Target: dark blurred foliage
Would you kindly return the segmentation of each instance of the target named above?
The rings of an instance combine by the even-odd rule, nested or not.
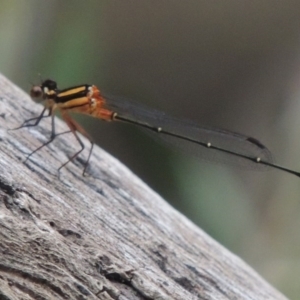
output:
[[[196,1],[165,0],[47,1],[32,0],[22,1],[0,1],[0,61],[1,71],[27,91],[33,82],[39,84],[39,77],[57,79],[61,88],[83,83],[92,83],[109,93],[124,96],[183,118],[193,119],[200,124],[225,128],[256,137],[270,148],[278,163],[300,170],[299,155],[300,151],[298,115],[300,111],[300,1],[242,1],[238,0]],[[161,195],[220,242],[243,258],[268,280],[291,298],[298,299],[300,292],[299,280],[300,274],[300,179],[278,171],[254,172],[200,161],[187,154],[175,151],[155,142],[147,135],[131,126],[106,123],[86,117],[77,118],[95,138],[99,145],[118,158]]]

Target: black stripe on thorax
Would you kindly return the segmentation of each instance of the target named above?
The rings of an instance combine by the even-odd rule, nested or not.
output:
[[[80,86],[76,86],[62,90],[60,90],[58,91],[54,100],[57,103],[64,103],[77,98],[85,97],[89,91],[88,88],[89,90],[90,85],[78,85]],[[79,91],[77,90],[81,88],[83,89]]]

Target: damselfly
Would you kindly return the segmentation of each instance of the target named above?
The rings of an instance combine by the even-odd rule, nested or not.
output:
[[[89,134],[71,117],[69,113],[77,113],[86,114],[107,121],[118,121],[133,124],[156,133],[162,137],[167,141],[189,150],[195,154],[207,159],[231,163],[230,164],[254,167],[256,169],[262,169],[266,167],[270,167],[290,173],[300,177],[300,173],[274,163],[270,152],[261,142],[254,138],[229,131],[199,126],[192,122],[171,117],[162,112],[141,106],[133,102],[120,98],[106,96],[94,85],[85,84],[61,90],[57,86],[56,82],[49,79],[44,81],[39,85],[33,86],[30,93],[33,98],[42,98],[45,102],[45,106],[42,112],[38,117],[27,120],[18,128],[34,126],[37,126],[42,119],[46,117],[51,117],[52,130],[50,139],[28,155],[27,159],[33,154],[45,146],[51,143],[57,136],[65,133],[72,132],[80,145],[81,149],[71,156],[67,162],[60,166],[59,170],[65,166],[76,157],[85,149],[84,144],[77,133],[78,132],[84,136],[91,142],[91,146],[88,157],[84,167],[83,174],[85,174],[92,152],[94,143]],[[70,130],[62,133],[56,133],[54,113],[57,109],[60,111],[63,118],[67,124]]]

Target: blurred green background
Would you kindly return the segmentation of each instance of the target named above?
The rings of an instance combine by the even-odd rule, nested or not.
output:
[[[194,120],[201,124],[237,131],[257,138],[269,147],[278,163],[300,171],[299,113],[300,106],[300,1],[261,1],[219,0],[215,1],[149,0],[64,1],[18,0],[0,1],[0,71],[25,90],[29,89],[32,82],[39,83],[39,75],[57,80],[61,88],[84,83],[96,84],[105,92],[126,97],[177,116]],[[221,243],[241,257],[277,288],[292,299],[300,299],[300,178],[278,171],[256,172],[198,160],[187,154],[172,150],[156,142],[139,130],[127,125],[106,123],[86,117],[80,117],[80,121],[96,140],[98,144],[123,162],[156,191]]]

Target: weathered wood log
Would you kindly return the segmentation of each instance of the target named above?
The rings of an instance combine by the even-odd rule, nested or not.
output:
[[[41,106],[35,103],[22,91],[0,75],[0,295],[0,299],[153,299],[253,299],[286,299],[240,259],[228,251],[168,204],[119,162],[96,146],[92,159],[92,176],[83,177],[80,158],[71,163],[57,177],[57,169],[78,148],[71,135],[63,135],[56,138],[54,142],[40,150],[24,163],[27,154],[49,138],[49,121],[42,121],[39,126],[12,131],[8,130],[21,124],[23,120],[37,116],[40,112]],[[57,132],[66,130],[66,125],[56,119]],[[88,141],[84,140],[85,145],[89,146]]]

